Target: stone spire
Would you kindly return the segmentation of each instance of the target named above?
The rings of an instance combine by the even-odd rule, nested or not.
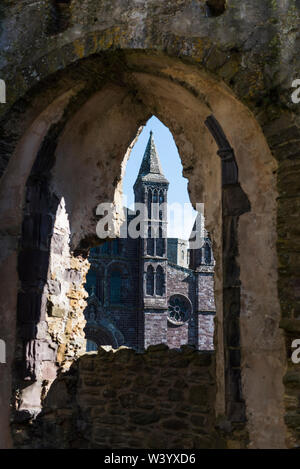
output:
[[[139,172],[135,185],[140,181],[147,182],[168,183],[168,180],[164,176],[161,166],[159,158],[154,141],[153,134],[150,130],[150,135],[145,152],[143,158]]]

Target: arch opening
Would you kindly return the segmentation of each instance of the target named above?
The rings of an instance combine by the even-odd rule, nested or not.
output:
[[[101,269],[106,287],[110,292],[97,316],[97,320],[100,328],[101,315],[108,314],[113,322],[125,338],[124,345],[139,350],[143,350],[150,346],[162,343],[177,349],[184,345],[191,345],[198,350],[213,351],[215,306],[214,301],[214,260],[211,252],[209,266],[203,256],[203,264],[197,264],[196,255],[192,256],[194,263],[190,263],[190,250],[198,252],[209,235],[204,228],[204,215],[199,213],[199,220],[195,223],[197,213],[191,205],[187,189],[187,180],[181,176],[183,168],[171,132],[153,115],[138,134],[138,138],[132,149],[123,178],[123,212],[126,219],[120,229],[121,236],[113,241],[107,241],[99,247],[92,247],[89,258],[91,264],[90,273]],[[186,296],[194,307],[188,322],[183,323],[174,330],[168,321],[168,298],[175,293],[179,293]],[[113,299],[112,292],[115,288],[110,267],[115,262],[125,262],[128,270],[126,285],[122,281],[122,301]],[[95,282],[93,276],[88,274],[86,287],[90,295],[87,302],[92,298],[91,283]],[[199,246],[189,241],[193,230],[196,231]],[[118,253],[113,247],[117,241],[120,247]],[[89,327],[89,317],[85,327]],[[196,293],[201,290],[201,297]]]
[[[55,161],[51,171],[50,190],[56,196],[55,203],[59,203],[64,195],[64,205],[70,227],[70,267],[64,269],[64,275],[75,276],[66,283],[72,286],[81,267],[88,269],[83,251],[95,244],[95,223],[94,210],[98,203],[113,199],[117,211],[120,201],[120,182],[122,178],[122,159],[136,132],[137,124],[145,123],[151,114],[156,114],[171,129],[180,150],[185,174],[189,179],[191,201],[204,200],[207,211],[207,222],[212,234],[212,239],[217,260],[216,283],[217,323],[217,358],[219,393],[219,400],[216,411],[222,413],[223,404],[231,396],[225,395],[222,380],[222,367],[224,370],[222,318],[222,281],[220,255],[222,251],[221,218],[221,173],[220,160],[216,153],[217,146],[203,124],[212,110],[222,125],[236,154],[241,184],[251,203],[251,212],[242,215],[238,224],[228,218],[228,233],[235,233],[226,249],[230,252],[231,242],[237,240],[240,248],[238,267],[242,284],[240,301],[236,299],[236,311],[231,310],[240,323],[243,343],[242,355],[244,361],[249,361],[259,377],[266,369],[257,365],[261,337],[255,335],[258,329],[264,331],[262,309],[273,307],[276,296],[276,280],[272,268],[276,258],[274,244],[264,226],[274,227],[275,192],[272,173],[274,166],[268,147],[253,117],[225,90],[197,75],[195,71],[193,86],[198,87],[205,95],[212,109],[176,82],[186,65],[177,63],[178,67],[173,69],[174,79],[172,83],[167,77],[151,75],[147,70],[136,70],[130,74],[130,90],[133,86],[137,91],[137,100],[114,83],[109,84],[89,99],[81,108],[80,115],[75,112],[61,130],[54,150]],[[259,417],[253,416],[252,410],[260,406],[251,394],[250,371],[243,368],[243,389],[246,396],[251,424],[258,427]],[[84,297],[77,299],[76,292],[68,290],[62,293],[83,312]],[[264,265],[256,265],[255,273],[248,261],[255,250],[258,256],[267,256]],[[267,294],[263,297],[257,286],[259,278],[268,278]],[[233,344],[228,349],[225,345],[226,360],[233,360],[239,347]],[[276,335],[267,338],[269,348],[280,349],[280,339]],[[282,363],[278,357],[274,375],[279,381]],[[259,238],[251,239],[250,234],[254,222],[258,228]],[[273,197],[259,199],[256,192],[262,195],[266,186]],[[237,121],[232,125],[232,114],[240,117],[243,122],[243,133]],[[13,160],[5,177],[7,182],[15,170]],[[225,190],[222,195],[229,200],[237,196]],[[210,196],[212,185],[218,192],[218,198]],[[42,341],[46,350],[51,349],[44,335]],[[108,168],[105,155],[114,155]],[[279,395],[273,396],[271,386],[266,393],[280,401]],[[232,273],[229,268],[224,277],[228,279]],[[135,60],[132,56],[128,59],[133,67]],[[115,218],[113,230],[119,231]],[[158,58],[153,58],[151,64],[158,63]],[[56,245],[57,252],[63,251],[62,247]],[[227,216],[236,217],[239,210],[235,206],[236,214]],[[83,280],[82,275],[78,281],[82,286]],[[191,114],[196,124],[191,123]],[[100,113],[107,118],[99,118]],[[96,136],[96,128],[101,140]],[[230,267],[235,261],[231,258]],[[56,331],[50,331],[55,337]]]

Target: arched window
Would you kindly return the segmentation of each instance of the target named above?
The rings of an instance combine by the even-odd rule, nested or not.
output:
[[[111,304],[120,303],[121,299],[121,273],[117,270],[115,270],[111,272],[110,279],[110,300]]]
[[[163,268],[160,266],[158,266],[156,272],[156,294],[159,296],[163,296],[165,292],[165,278]]]
[[[157,256],[162,257],[163,257],[164,253],[164,241],[162,229],[163,228],[159,227],[159,236],[156,240],[156,252]]]
[[[185,255],[184,250],[182,250],[181,255],[183,261],[185,257]]]
[[[147,254],[153,256],[154,254],[154,238],[150,235],[152,235],[151,227],[149,226],[148,230],[147,247]]]
[[[152,205],[152,218],[154,219],[158,219],[159,215],[159,211],[158,196],[158,192],[156,188],[153,192]]]
[[[152,191],[150,188],[148,191],[148,219],[151,219],[152,215]]]
[[[159,202],[161,205],[164,201],[164,193],[161,189],[159,192]]]
[[[146,291],[147,295],[149,295],[153,296],[154,294],[154,270],[152,266],[148,266],[146,276]]]

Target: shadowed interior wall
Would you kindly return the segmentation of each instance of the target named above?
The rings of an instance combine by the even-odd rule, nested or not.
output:
[[[163,448],[167,449],[182,448],[222,448],[238,446],[245,447],[247,442],[246,434],[240,432],[237,440],[232,436],[227,435],[227,443],[220,431],[215,431],[215,414],[214,410],[215,390],[214,354],[207,352],[197,352],[192,347],[184,346],[179,350],[170,350],[164,345],[150,346],[146,353],[138,353],[125,348],[112,352],[107,352],[100,348],[98,353],[93,353],[83,356],[73,364],[69,371],[62,374],[54,381],[44,402],[43,410],[30,429],[25,423],[14,423],[13,430],[16,448],[92,448],[96,449],[145,448]]]

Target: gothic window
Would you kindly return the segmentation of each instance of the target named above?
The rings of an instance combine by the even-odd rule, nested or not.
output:
[[[183,261],[185,257],[185,255],[184,250],[182,250],[181,255]]]
[[[148,191],[148,218],[151,219],[152,215],[152,191],[150,188]]]
[[[161,205],[164,201],[164,194],[162,190],[159,192],[159,202]]]
[[[148,266],[146,276],[146,291],[147,295],[149,295],[153,296],[154,294],[154,270],[152,266]]]
[[[168,311],[168,319],[172,324],[180,325],[189,320],[191,316],[192,311],[192,307],[191,303],[189,299],[183,295],[176,294],[171,296],[169,300]]]
[[[152,201],[153,205],[152,206],[152,218],[157,219],[158,219],[159,214],[158,212],[159,208],[158,203],[158,192],[156,188],[153,192],[153,196]]]
[[[150,225],[148,229],[147,247],[147,254],[153,256],[154,254],[154,238],[151,236],[152,234]]]
[[[159,236],[156,240],[156,253],[159,257],[163,257],[164,253],[164,241],[162,229],[163,228],[159,227]]]
[[[110,302],[113,304],[120,303],[121,299],[121,283],[122,279],[121,278],[121,273],[117,270],[115,270],[111,272],[110,279]]]
[[[158,266],[156,272],[156,294],[159,296],[163,296],[165,292],[165,277],[163,269],[161,266]]]

